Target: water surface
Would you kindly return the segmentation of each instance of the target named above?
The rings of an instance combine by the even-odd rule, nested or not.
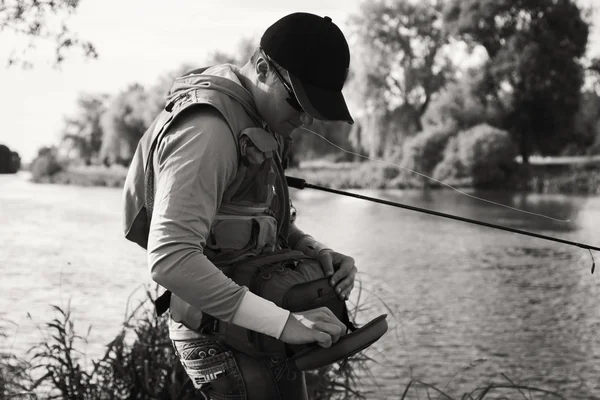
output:
[[[361,305],[358,322],[387,311],[391,331],[366,353],[382,365],[372,364],[373,379],[365,379],[362,385],[375,391],[369,398],[399,399],[409,380],[422,380],[437,386],[456,398],[492,380],[502,382],[501,372],[516,382],[556,391],[569,399],[600,398],[600,290],[598,274],[590,275],[591,259],[588,250],[410,211],[310,190],[292,191],[300,228],[339,251],[355,257],[363,289],[356,288],[350,301]],[[91,324],[89,353],[96,356],[118,331],[126,313],[126,305],[144,297],[141,287],[150,283],[143,250],[122,238],[120,212],[120,189],[31,184],[20,176],[0,176],[0,292],[0,323],[9,337],[0,345],[21,354],[41,337],[37,327],[55,316],[48,304],[65,306],[70,302],[76,329],[83,335]],[[411,191],[358,191],[359,193],[565,239],[600,246],[597,227],[600,220],[600,197],[483,192],[475,194],[500,203],[571,222],[561,222],[516,212],[445,190],[426,193]],[[427,393],[421,389],[418,398],[427,398]],[[513,391],[508,398],[518,398]]]

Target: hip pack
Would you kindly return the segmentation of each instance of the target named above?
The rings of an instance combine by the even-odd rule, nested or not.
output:
[[[284,357],[299,370],[315,369],[348,357],[364,349],[380,338],[387,330],[386,315],[380,316],[358,330],[350,321],[345,301],[340,300],[324,274],[319,261],[300,252],[287,249],[265,255],[256,256],[228,265],[218,267],[237,284],[246,286],[255,294],[273,302],[277,305],[292,312],[300,312],[321,307],[328,307],[340,321],[345,324],[349,332],[329,348],[323,348],[315,344],[303,345],[291,345],[269,336],[218,320],[205,314],[201,330],[206,333],[214,335],[219,340],[236,350],[254,357]]]
[[[278,252],[251,257],[232,264],[223,266],[217,265],[226,275],[239,285],[246,286],[255,294],[266,299],[291,312],[300,312],[321,307],[328,307],[336,316],[352,332],[355,328],[349,319],[345,302],[340,300],[324,275],[323,271],[319,262],[299,251],[283,250]],[[289,357],[305,348],[306,346],[286,344],[272,337],[212,318],[207,316],[206,323],[210,326],[217,337],[233,348],[254,357],[285,356]]]

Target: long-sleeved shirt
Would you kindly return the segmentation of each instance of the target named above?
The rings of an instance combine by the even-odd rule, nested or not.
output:
[[[279,338],[289,316],[289,312],[239,286],[221,272],[203,253],[212,222],[220,205],[224,191],[233,180],[238,168],[238,154],[232,131],[226,121],[216,110],[208,106],[182,112],[162,140],[155,154],[156,194],[148,244],[148,260],[154,280],[190,305],[221,320]],[[199,335],[172,320],[170,327],[170,337],[175,340],[190,339]]]

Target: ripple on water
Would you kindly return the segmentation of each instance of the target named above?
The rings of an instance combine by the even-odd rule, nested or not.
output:
[[[363,387],[373,389],[373,398],[399,398],[411,378],[439,385],[455,398],[489,381],[506,382],[501,373],[518,382],[560,391],[569,400],[600,398],[600,366],[600,287],[590,272],[591,260],[585,251],[526,237],[363,202],[341,200],[336,196],[320,194],[301,195],[293,191],[299,226],[332,248],[355,257],[363,287],[360,299],[359,321],[363,323],[386,311],[391,330],[365,353],[381,364],[371,363],[376,382],[365,378]],[[103,347],[121,328],[129,295],[149,280],[144,251],[122,239],[120,215],[120,189],[64,187],[18,183],[5,190],[7,181],[0,178],[0,244],[0,263],[3,273],[0,290],[10,301],[1,303],[0,317],[17,322],[18,326],[7,323],[12,348],[22,352],[39,340],[37,327],[54,316],[49,303],[71,304],[77,331],[84,334],[90,324],[90,356],[102,354]],[[577,198],[510,197],[498,193],[498,199],[540,213],[561,208],[564,215],[576,215],[577,223],[564,230],[552,224],[537,224],[535,218],[517,222],[511,211],[490,208],[446,192],[431,192],[427,198],[411,192],[378,192],[374,194],[459,215],[496,221],[509,220],[533,231],[589,243],[596,241],[600,198],[592,198],[589,205]],[[420,390],[418,399],[427,399],[426,391]],[[358,286],[350,299],[358,301]],[[145,294],[138,290],[134,299],[144,298]],[[418,398],[412,391],[406,398]]]

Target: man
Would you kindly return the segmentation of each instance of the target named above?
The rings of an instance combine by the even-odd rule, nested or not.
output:
[[[353,122],[341,92],[349,67],[349,48],[343,34],[330,18],[304,13],[295,13],[282,18],[266,30],[257,49],[244,66],[222,65],[196,71],[176,80],[164,110],[141,140],[128,175],[125,191],[127,237],[147,247],[148,261],[153,279],[172,293],[170,300],[170,338],[183,365],[196,387],[216,399],[305,399],[306,389],[303,374],[287,370],[284,359],[252,357],[214,340],[207,332],[204,316],[209,315],[220,321],[261,333],[290,344],[316,343],[328,348],[345,333],[346,327],[329,309],[323,307],[300,313],[291,313],[232,281],[216,265],[229,265],[251,254],[266,254],[290,247],[318,259],[340,299],[346,299],[353,287],[356,271],[353,259],[327,248],[294,225],[282,165],[294,130],[303,124],[310,125],[314,119]],[[151,218],[147,240],[132,238],[137,227],[143,225],[140,212],[144,188]],[[139,177],[149,170],[143,183]]]

